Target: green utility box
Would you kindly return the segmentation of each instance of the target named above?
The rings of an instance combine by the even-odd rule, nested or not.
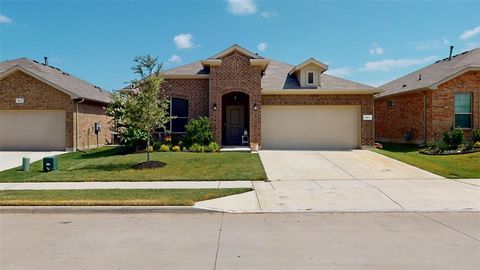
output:
[[[58,158],[55,156],[51,157],[44,157],[43,160],[43,171],[46,172],[47,172],[59,169],[58,168]]]

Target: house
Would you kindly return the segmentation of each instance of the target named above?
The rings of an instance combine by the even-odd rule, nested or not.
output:
[[[471,138],[472,129],[480,129],[480,49],[478,48],[455,55],[450,52],[450,56],[379,87],[385,91],[375,97],[375,113],[376,119],[375,123],[376,139],[383,142],[411,143],[418,144],[428,143],[441,139],[443,133],[453,126],[463,129],[467,139]]]
[[[296,65],[291,65],[263,57],[237,45],[233,45],[211,57],[163,72],[164,79],[163,90],[171,99],[171,115],[176,116],[166,128],[173,133],[185,132],[184,126],[190,119],[202,116],[209,116],[216,141],[224,145],[242,145],[242,139],[253,149],[293,149],[338,148],[348,149],[374,146],[374,93],[380,93],[379,89],[325,74],[328,69],[327,65],[313,58]]]
[[[49,65],[46,60],[44,64],[27,58],[22,58],[8,61],[0,63],[0,150],[69,150],[84,149],[104,145],[111,141],[110,120],[105,114],[105,106],[111,99],[110,93],[57,68]]]

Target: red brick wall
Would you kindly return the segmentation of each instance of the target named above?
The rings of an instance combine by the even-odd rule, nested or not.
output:
[[[169,97],[174,98],[183,98],[188,100],[189,108],[189,119],[197,118],[201,116],[209,116],[208,103],[209,79],[166,79],[162,85],[162,89],[164,94]]]
[[[375,125],[376,140],[384,142],[393,142],[402,143],[406,142],[403,135],[407,132],[413,132],[413,135],[411,143],[415,143],[419,144],[424,142],[424,125],[423,102],[424,92],[414,92],[407,94],[379,99],[375,100],[375,114],[376,118]],[[387,105],[388,100],[392,100],[396,103],[394,107],[389,108]]]
[[[456,92],[467,93],[473,93],[473,104],[472,113],[473,129],[480,129],[480,111],[479,107],[480,97],[480,71],[471,71],[454,78],[438,86],[438,89],[433,91],[433,100],[432,104],[433,108],[432,115],[433,119],[432,126],[432,137],[437,140],[441,138],[443,133],[451,127],[454,123],[454,95]],[[471,139],[471,130],[464,130],[467,139]]]
[[[254,66],[250,65],[250,59],[246,56],[238,52],[234,52],[222,58],[222,62],[220,66],[211,66],[210,73],[209,108],[213,108],[213,104],[217,104],[217,110],[210,109],[210,117],[216,140],[219,144],[222,140],[222,96],[231,92],[241,92],[249,95],[249,114],[250,124],[249,129],[251,149],[257,149],[261,141],[261,119],[260,110],[254,111],[252,105],[261,103],[261,75],[262,71],[260,66]]]
[[[68,150],[75,148],[75,139],[76,103],[72,100],[70,96],[43,82],[36,79],[31,76],[20,71],[17,71],[0,80],[0,110],[64,110],[66,113],[66,133],[65,144]],[[84,103],[79,106],[80,112],[78,116],[79,122],[79,148],[87,147],[87,142],[91,142],[90,145],[96,145],[96,136],[93,140],[94,133],[87,138],[88,128],[92,129],[94,121],[100,121],[102,124],[102,130],[100,144],[103,145],[110,140],[109,118],[105,115],[103,107],[107,105],[91,103]],[[16,104],[14,99],[18,97],[24,97],[24,104]]]
[[[72,126],[73,124],[73,102],[70,97],[70,96],[45,83],[40,81],[25,73],[20,71],[17,71],[0,80],[0,110],[64,110],[66,113],[66,133],[65,144],[67,148],[73,148],[73,141],[74,131]],[[24,97],[24,104],[16,104],[14,100],[18,97]]]
[[[442,134],[454,125],[454,94],[458,92],[468,92],[473,94],[472,119],[474,129],[480,129],[480,71],[471,71],[456,77],[442,84],[436,90],[426,90],[426,111],[427,143],[442,139]],[[389,97],[381,98],[375,100],[376,121],[376,140],[382,141],[404,142],[403,134],[407,131],[412,129],[417,131],[413,143],[424,143],[423,107],[422,94],[417,92]],[[395,108],[387,108],[387,100],[394,99],[397,102]],[[467,139],[471,139],[471,130],[464,130]]]
[[[93,148],[97,146],[97,137],[94,128],[95,122],[99,122],[101,126],[101,130],[98,135],[98,140],[99,146],[103,146],[112,143],[111,121],[111,117],[105,116],[105,109],[104,107],[108,105],[84,102],[79,104],[78,123],[78,149],[88,149]],[[76,122],[75,111],[74,116],[74,131],[76,127]]]
[[[372,115],[374,114],[374,104],[373,95],[262,95],[262,105],[361,105],[361,115],[367,114]],[[361,147],[370,147],[374,145],[374,134],[375,136],[374,127],[374,121],[368,121],[361,120]]]

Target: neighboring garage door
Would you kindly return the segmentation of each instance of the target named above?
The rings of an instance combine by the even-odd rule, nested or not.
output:
[[[360,136],[360,106],[271,106],[267,105],[262,107],[262,149],[346,149],[359,148]]]
[[[19,151],[54,150],[65,150],[65,111],[49,111],[37,110],[28,111],[0,111],[0,150]]]

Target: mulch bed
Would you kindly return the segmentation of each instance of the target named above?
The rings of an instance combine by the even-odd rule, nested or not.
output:
[[[145,162],[139,163],[131,167],[134,169],[140,170],[147,169],[161,168],[167,165],[166,164],[166,163],[159,161],[152,161],[148,162]]]
[[[478,152],[480,152],[480,149],[466,150],[450,150],[442,151],[438,149],[423,149],[419,151],[421,154],[430,155],[455,155],[468,154]]]

